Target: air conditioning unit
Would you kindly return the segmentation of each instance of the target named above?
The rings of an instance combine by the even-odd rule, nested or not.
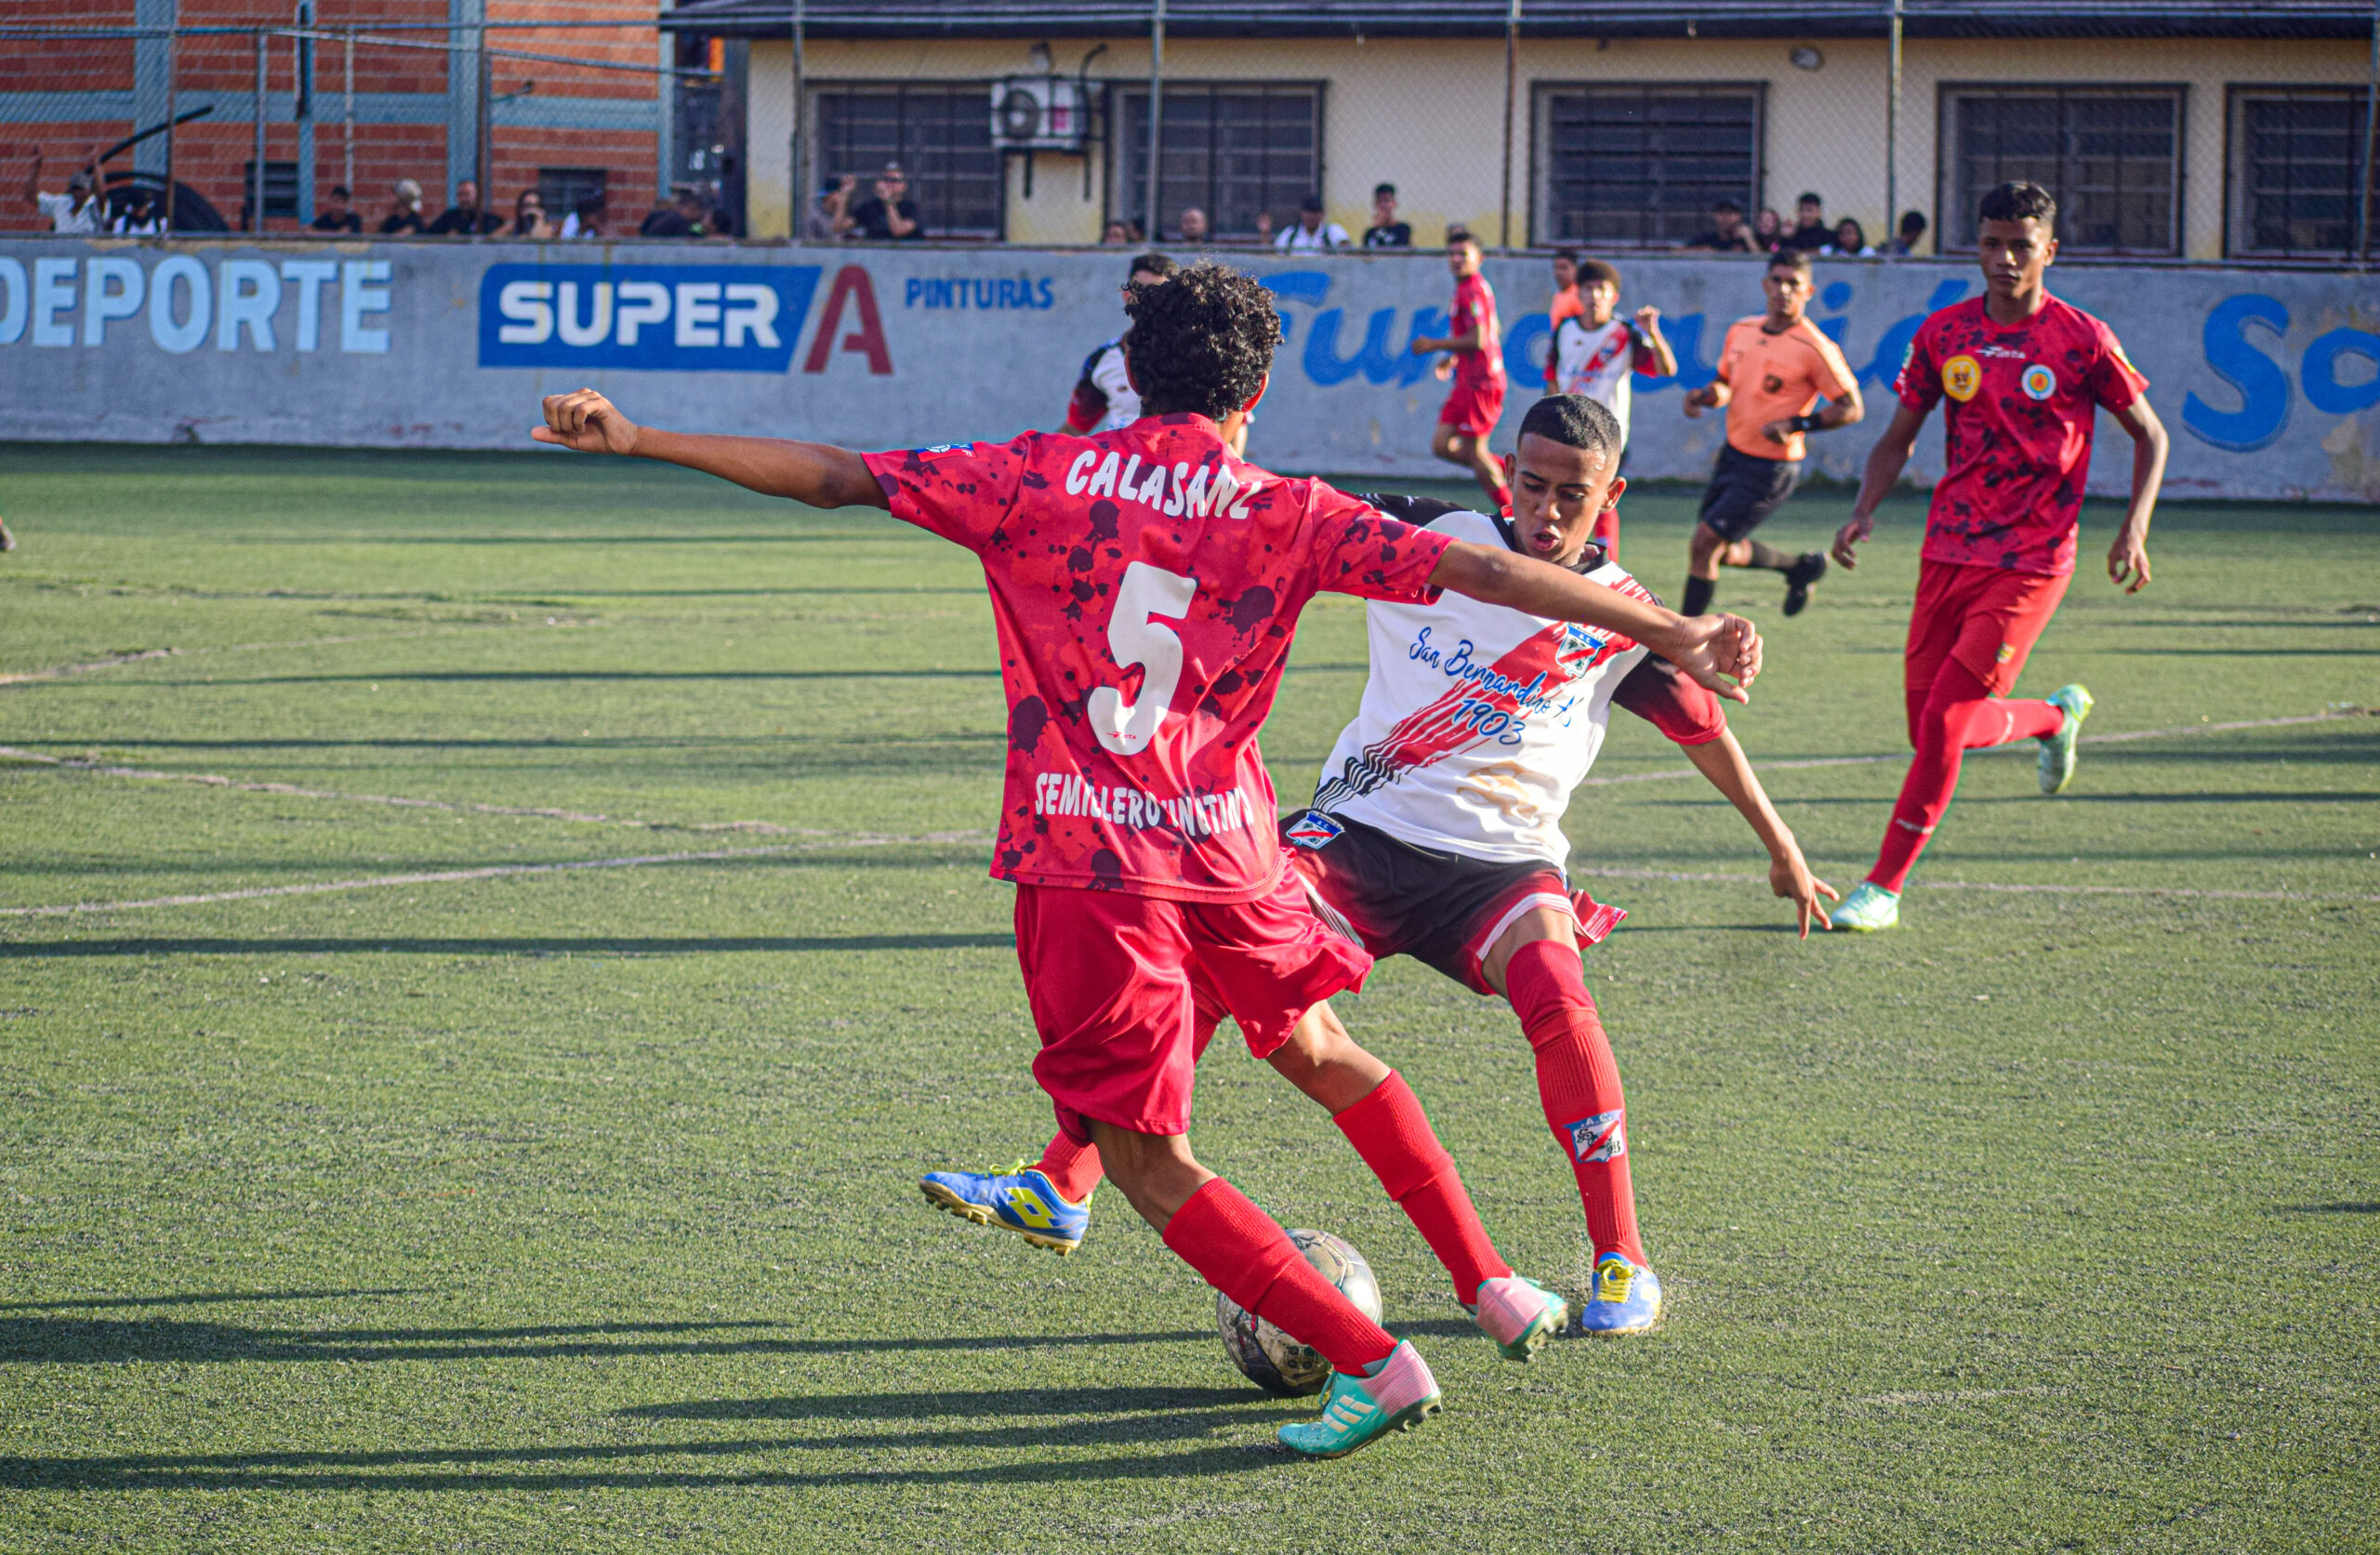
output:
[[[1089,122],[1083,84],[1075,79],[1051,75],[1016,77],[996,82],[991,88],[991,135],[995,147],[1004,151],[1080,151],[1089,134]]]

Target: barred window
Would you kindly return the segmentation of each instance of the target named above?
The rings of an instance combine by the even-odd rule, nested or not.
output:
[[[299,213],[298,197],[299,165],[296,161],[269,161],[265,163],[263,193],[264,214],[269,217],[297,217]],[[253,160],[242,163],[242,226],[246,227],[249,207],[255,197],[256,180],[256,164]]]
[[[815,116],[814,164],[821,177],[858,176],[858,200],[870,198],[873,178],[889,163],[899,163],[908,180],[907,196],[917,204],[921,223],[928,236],[997,238],[1003,236],[1003,180],[1000,158],[991,143],[988,81],[857,87],[839,86],[813,94]]]
[[[1168,84],[1162,92],[1160,195],[1156,207],[1158,234],[1178,233],[1181,211],[1195,206],[1204,210],[1213,236],[1253,236],[1259,212],[1270,212],[1276,233],[1295,222],[1301,200],[1322,190],[1322,89],[1319,85]],[[1117,219],[1141,220],[1146,206],[1149,94],[1144,87],[1116,94],[1118,162],[1112,211]]]
[[[551,220],[558,224],[583,202],[591,199],[601,200],[605,196],[609,169],[598,167],[538,167],[536,187],[542,205]]]
[[[2361,213],[2357,173],[2365,162],[2368,97],[2361,88],[2234,88],[2230,99],[2228,251],[2235,257],[2350,257]]]
[[[1760,85],[1599,84],[1540,86],[1535,99],[1535,207],[1529,231],[1533,244],[1586,243],[1601,247],[1676,246],[1707,229],[1712,205],[1729,199],[1752,213],[1762,206],[1765,92]]]
[[[2181,88],[2035,87],[2007,88],[1945,86],[1942,100],[1944,158],[1941,222],[1947,248],[1973,244],[1977,235],[1977,204],[1982,195],[2004,181],[2031,180],[2048,189],[2059,204],[2056,226],[2062,249],[2076,253],[2173,255],[2181,252],[2180,191],[2183,97]]]

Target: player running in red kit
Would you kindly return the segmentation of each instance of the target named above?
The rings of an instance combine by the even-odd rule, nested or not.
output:
[[[1334,1372],[1320,1421],[1282,1429],[1283,1443],[1305,1456],[1340,1456],[1435,1410],[1439,1391],[1418,1353],[1368,1320],[1304,1260],[1279,1227],[1188,1150],[1194,1000],[1210,995],[1232,1013],[1252,1049],[1329,1110],[1421,1230],[1499,1347],[1524,1359],[1565,1303],[1511,1272],[1488,1241],[1451,1162],[1403,1080],[1316,1012],[1332,994],[1359,986],[1370,959],[1312,916],[1269,824],[1275,801],[1254,736],[1272,703],[1303,603],[1323,588],[1375,599],[1428,600],[1448,587],[1650,642],[1713,688],[1758,673],[1759,639],[1741,620],[1695,623],[1527,559],[1421,533],[1316,481],[1285,481],[1236,459],[1226,438],[1262,395],[1278,332],[1271,297],[1253,278],[1205,263],[1133,292],[1126,349],[1145,414],[1134,426],[1084,439],[1030,431],[1012,441],[865,455],[816,443],[655,432],[636,427],[593,389],[548,399],[539,441],[679,463],[816,507],[879,506],[977,553],[991,592],[1010,718],[1006,779],[992,874],[1015,883],[1018,955],[1041,1047],[1033,1068],[1068,1137],[1097,1145],[1124,1196],[1211,1285],[1329,1358]]]
[[[1832,889],[1811,876],[1792,832],[1776,814],[1712,693],[1628,639],[1450,594],[1430,603],[1376,601],[1368,607],[1369,672],[1360,708],[1325,763],[1312,807],[1282,822],[1281,834],[1320,915],[1375,957],[1409,954],[1478,994],[1508,997],[1535,1055],[1542,1111],[1580,1192],[1594,1261],[1578,1328],[1597,1335],[1643,1332],[1659,1318],[1662,1298],[1637,1230],[1619,1069],[1581,973],[1579,946],[1600,942],[1622,915],[1568,889],[1562,816],[1598,753],[1615,704],[1655,724],[1739,808],[1770,851],[1772,890],[1795,902],[1804,934],[1824,916]],[[1610,412],[1582,396],[1551,396],[1531,406],[1505,468],[1516,495],[1512,521],[1408,496],[1368,500],[1434,533],[1538,558],[1636,599],[1649,597],[1590,539],[1626,487],[1616,474],[1624,436]],[[1072,1246],[1088,1226],[1088,1202],[1102,1175],[1099,1153],[1059,1134],[1034,1165],[1003,1173],[933,1172],[921,1184],[929,1199],[975,1222],[1001,1226],[1042,1245]],[[1202,1048],[1226,1011],[1202,1000],[1197,1041]]]
[[[1895,926],[1904,882],[1955,793],[1964,750],[2037,738],[2041,791],[2057,794],[2072,778],[2079,729],[2094,705],[2084,687],[2069,683],[2043,700],[2004,700],[2070,582],[2096,412],[2104,406],[2135,441],[2131,506],[2108,556],[2110,579],[2135,593],[2150,580],[2146,540],[2167,453],[2168,437],[2145,397],[2146,384],[2106,323],[2046,293],[2043,275],[2056,255],[2055,200],[2038,184],[2014,181],[1982,196],[1978,249],[1987,295],[1935,312],[1920,328],[1897,380],[1896,418],[1871,453],[1852,517],[1836,537],[1832,554],[1846,570],[1856,565],[1854,547],[1872,533],[1874,510],[1899,477],[1927,415],[1947,396],[1945,472],[1933,492],[1906,652],[1905,703],[1913,756],[1873,870],[1831,916],[1835,928],[1872,931]]]
[[[1416,355],[1448,352],[1434,370],[1441,379],[1452,376],[1453,387],[1442,407],[1432,439],[1432,455],[1470,470],[1499,514],[1509,509],[1511,498],[1500,466],[1487,446],[1502,410],[1507,382],[1494,296],[1480,270],[1483,251],[1468,230],[1455,225],[1447,233],[1448,261],[1457,283],[1446,337],[1415,336],[1408,348]]]

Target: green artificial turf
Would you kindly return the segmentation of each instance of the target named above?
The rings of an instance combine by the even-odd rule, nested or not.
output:
[[[2093,507],[2075,588],[2024,679],[2031,694],[2081,679],[2099,699],[2090,733],[2205,730],[2087,745],[2069,796],[2038,797],[2029,754],[1977,756],[1894,934],[1795,941],[1745,826],[1652,732],[1622,715],[1597,773],[1568,820],[1587,883],[1633,915],[1588,968],[1627,1076],[1642,1219],[1671,1306],[1659,1333],[1500,1364],[1329,1120],[1226,1039],[1206,1063],[1194,1136],[1205,1158],[1285,1219],[1349,1236],[1381,1272],[1391,1325],[1423,1347],[1448,1405],[1425,1430],[1335,1466],[1284,1459],[1273,1428],[1309,1412],[1244,1385],[1213,1338],[1211,1296],[1110,1193],[1069,1260],[931,1212],[913,1187],[923,1168],[1007,1163],[1047,1137],[1002,888],[984,876],[1003,743],[988,614],[970,557],[875,514],[800,511],[678,472],[568,457],[0,447],[0,506],[24,543],[0,571],[0,746],[64,762],[0,758],[0,907],[116,903],[364,880],[355,888],[0,920],[0,1550],[2331,1550],[2379,1548],[2380,1193],[2380,725],[2361,717],[2215,731],[2380,704],[2380,547],[2371,509],[2175,506],[2160,516],[2151,590],[2122,599],[2097,571],[2113,514]],[[1897,501],[1864,564],[1783,621],[1773,574],[1729,574],[1720,597],[1766,627],[1769,670],[1733,721],[1821,873],[1846,889],[1866,868],[1902,769],[1898,667],[1920,509]],[[1577,1289],[1580,1219],[1510,1011],[1400,960],[1341,1007],[1352,1029],[1413,1079],[1510,1258]],[[1284,797],[1300,797],[1362,685],[1361,607],[1331,597],[1314,605],[1265,745]],[[1691,493],[1632,494],[1622,556],[1665,594],[1680,584]],[[1814,548],[1846,511],[1840,492],[1801,498],[1764,537]],[[638,858],[666,862],[424,881],[408,876]]]

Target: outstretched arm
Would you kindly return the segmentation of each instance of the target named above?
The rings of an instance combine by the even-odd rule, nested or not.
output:
[[[544,399],[545,425],[533,428],[533,440],[581,451],[647,458],[696,469],[759,492],[824,508],[856,506],[889,508],[890,501],[858,453],[831,445],[783,440],[667,432],[630,422],[606,397],[590,389]]]
[[[1762,643],[1751,622],[1733,615],[1686,617],[1540,560],[1480,544],[1458,541],[1442,555],[1429,580],[1431,585],[1541,617],[1576,622],[1624,635],[1650,648],[1726,700],[1748,702],[1747,688],[1760,671]]]
[[[2126,593],[2136,593],[2151,581],[2146,541],[2169,448],[2168,434],[2144,396],[2111,414],[2135,441],[2132,499],[2124,521],[2109,554],[2109,570],[2111,580],[2122,586],[2130,579]]]
[[[1811,874],[1792,833],[1776,812],[1731,730],[1715,739],[1684,747],[1688,758],[1748,821],[1771,856],[1770,882],[1774,894],[1795,903],[1801,937],[1806,941],[1814,918],[1821,930],[1831,927],[1821,898],[1840,900],[1834,888]]]
[[[1928,413],[1897,404],[1893,420],[1871,451],[1850,520],[1841,529],[1831,550],[1835,560],[1847,570],[1856,570],[1857,562],[1854,547],[1873,534],[1873,512],[1896,483],[1912,452],[1914,442]]]

